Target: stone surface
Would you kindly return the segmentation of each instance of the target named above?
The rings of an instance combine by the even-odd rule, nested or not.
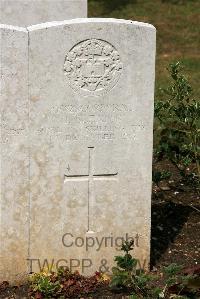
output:
[[[111,243],[111,236],[119,245],[120,239],[127,234],[136,240],[134,255],[139,259],[142,266],[148,267],[150,246],[151,176],[152,154],[153,114],[155,52],[155,28],[147,24],[129,21],[107,19],[71,20],[70,21],[29,27],[29,80],[31,145],[30,156],[30,213],[31,217],[30,236],[30,258],[39,259],[41,265],[45,259],[51,262],[70,266],[70,260],[73,266],[79,263],[71,259],[79,259],[80,265],[79,270],[85,273],[92,273],[100,268],[103,258],[107,260],[107,267],[111,268],[114,256],[118,253],[115,242]],[[97,244],[86,250],[81,245],[84,238],[89,238],[90,245],[96,240],[104,240],[100,250],[97,250]],[[83,259],[91,259],[93,265],[85,269],[81,269]],[[77,243],[68,248],[63,246],[62,239],[65,234],[64,242],[67,246],[79,236]],[[38,270],[38,262],[34,261],[32,265],[34,270]]]
[[[0,146],[1,150],[0,163],[0,184],[1,188],[0,203],[0,281],[9,279],[13,281],[22,279],[24,274],[27,273],[27,263],[29,231],[29,171],[28,167],[29,163],[29,153],[27,144],[28,138],[28,83],[28,34],[26,29],[9,26],[0,25],[0,47],[1,89],[0,105],[1,115],[1,125]]]
[[[134,238],[134,256],[140,260],[139,267],[148,267],[150,248],[151,180],[153,123],[154,72],[155,62],[155,28],[149,24],[111,19],[79,19],[69,21],[48,23],[28,27],[28,32],[24,29],[9,27],[1,27],[1,35],[2,51],[1,55],[2,79],[3,84],[1,103],[1,144],[2,148],[1,165],[1,234],[2,278],[14,281],[19,280],[25,272],[36,271],[49,267],[54,269],[61,265],[68,266],[73,270],[78,270],[84,274],[109,270],[113,264],[113,257],[118,254],[121,242],[126,236]]]
[[[0,0],[0,23],[5,24],[24,27],[41,23],[53,21],[61,21],[76,18],[87,17],[87,0]]]

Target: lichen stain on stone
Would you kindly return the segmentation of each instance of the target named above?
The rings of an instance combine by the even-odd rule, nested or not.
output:
[[[40,99],[40,97],[38,96],[31,96],[30,100],[33,102],[38,102]]]
[[[61,177],[57,175],[58,176],[53,176],[48,178],[47,187],[46,185],[49,194],[51,195],[52,194],[55,192],[61,192],[62,190],[63,185],[63,181]]]
[[[20,250],[15,251],[16,248],[11,245],[10,247],[5,250],[1,250],[1,255],[5,257],[2,259],[1,264],[1,277],[5,280],[10,280],[14,283],[16,279],[16,282],[19,283],[20,279],[18,278],[23,277],[25,273],[28,273],[27,260],[27,248],[22,246],[24,245],[20,243],[19,245],[20,249]],[[8,251],[14,253],[10,256],[8,256]]]
[[[21,161],[19,162],[19,166],[18,170],[19,168],[19,173],[23,176],[27,176],[27,164],[26,166],[25,161]]]
[[[71,156],[71,160],[74,161],[80,161],[81,157],[81,154],[76,152],[73,152]]]
[[[38,150],[38,151],[35,152],[34,157],[35,160],[38,165],[41,166],[45,164],[47,160],[47,156],[46,152]]]
[[[37,184],[37,181],[34,185],[32,182],[30,187],[31,191],[31,201],[37,201],[38,198],[42,192],[42,188]]]
[[[113,202],[114,200],[114,196],[110,197],[112,196],[106,196],[108,195],[102,196],[100,196],[100,195],[96,197],[96,203],[109,203],[109,204]]]
[[[77,198],[71,198],[73,199],[68,199],[67,201],[67,205],[68,207],[73,209],[83,207],[87,205],[87,201],[81,200],[82,201],[75,199]]]
[[[21,215],[24,213],[19,212],[15,212],[13,215],[13,220],[18,221],[20,221]]]
[[[10,200],[15,198],[15,192],[13,190],[9,189],[10,190],[5,190],[4,196],[3,196],[6,200]]]
[[[63,209],[62,208],[57,206],[58,207],[53,206],[50,210],[49,212],[51,216],[52,223],[55,223],[55,219],[60,219],[62,216]]]
[[[60,194],[55,194],[51,197],[50,198],[50,202],[56,205],[59,205],[61,202],[62,198]]]
[[[31,166],[31,177],[30,186],[31,192],[35,185],[36,190],[38,190],[40,185],[41,185],[42,181],[47,175],[46,166],[47,156],[46,152],[38,150],[33,155],[33,160]]]

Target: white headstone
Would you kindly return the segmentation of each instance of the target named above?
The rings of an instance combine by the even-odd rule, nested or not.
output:
[[[0,23],[5,24],[24,27],[41,23],[55,21],[60,21],[77,18],[87,17],[87,0],[0,0]]]
[[[30,153],[30,213],[31,217],[30,236],[30,257],[39,259],[41,265],[45,259],[56,262],[65,259],[58,263],[70,266],[70,260],[79,259],[73,265],[80,263],[79,269],[83,274],[105,269],[99,268],[103,259],[107,260],[107,267],[111,268],[114,256],[120,253],[115,249],[121,238],[127,235],[135,239],[134,255],[140,260],[141,265],[148,267],[150,249],[151,193],[154,80],[155,56],[155,29],[152,25],[129,21],[109,19],[81,19],[70,21],[29,27],[29,96],[31,148]],[[91,260],[92,266],[85,269],[81,268],[83,259]],[[81,241],[89,237],[90,248],[86,251]],[[38,271],[38,261],[33,261],[33,271]],[[103,241],[98,251],[97,241],[92,247],[93,240]],[[71,247],[64,247],[62,242],[64,235],[64,244]]]
[[[9,26],[0,25],[0,47],[1,51],[0,56],[1,82],[1,94],[0,101],[1,119],[0,146],[1,150],[0,159],[0,232],[0,281],[9,279],[11,280],[21,279],[23,273],[27,273],[27,265],[29,229],[29,152],[27,144],[28,140],[28,81],[28,33],[26,29]]]
[[[22,273],[28,258],[27,271],[39,271],[48,265],[54,269],[62,265],[85,274],[100,270],[111,270],[114,256],[120,253],[119,249],[123,238],[133,238],[135,242],[133,255],[140,260],[140,267],[148,267],[150,251],[151,174],[152,162],[153,110],[155,53],[155,28],[149,24],[113,19],[80,19],[70,21],[56,22],[28,27],[28,34],[24,31],[11,30],[13,41],[4,33],[5,50],[2,55],[7,57],[3,66],[4,72],[11,73],[5,81],[4,104],[14,102],[16,97],[25,103],[8,107],[10,114],[3,124],[4,139],[12,132],[9,146],[3,141],[4,160],[1,169],[4,194],[8,193],[8,199],[3,194],[1,210],[4,224],[1,229],[3,240],[3,268],[12,276],[14,264],[22,265]],[[29,59],[27,69],[26,43],[29,34]],[[14,56],[16,43],[21,50],[21,54]],[[28,141],[26,125],[19,128],[21,122],[25,124],[28,114]],[[16,75],[12,78],[11,61]],[[19,35],[24,41],[18,43]],[[24,244],[22,249],[19,240]]]

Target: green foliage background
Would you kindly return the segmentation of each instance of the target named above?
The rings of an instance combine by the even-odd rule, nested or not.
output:
[[[158,96],[160,86],[164,87],[168,85],[169,79],[166,67],[173,61],[181,61],[185,66],[185,72],[193,88],[195,98],[199,93],[200,89],[200,85],[198,82],[198,72],[200,68],[200,53],[199,49],[200,43],[200,38],[199,34],[200,30],[200,0],[88,0],[89,4],[89,17],[109,17],[134,20],[151,23],[157,28],[157,52],[156,75],[156,93]]]

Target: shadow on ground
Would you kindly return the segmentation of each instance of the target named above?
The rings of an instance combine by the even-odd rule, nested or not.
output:
[[[158,263],[161,257],[166,251],[171,243],[173,243],[176,237],[180,232],[182,228],[187,221],[190,214],[192,212],[190,207],[181,205],[182,204],[176,204],[172,202],[167,202],[163,203],[155,204],[152,207],[152,220],[151,243],[151,268]]]
[[[137,3],[137,0],[93,0],[93,2],[97,2],[102,4],[105,8],[108,13],[114,10],[116,10],[124,7],[125,6],[129,4],[132,4]]]

